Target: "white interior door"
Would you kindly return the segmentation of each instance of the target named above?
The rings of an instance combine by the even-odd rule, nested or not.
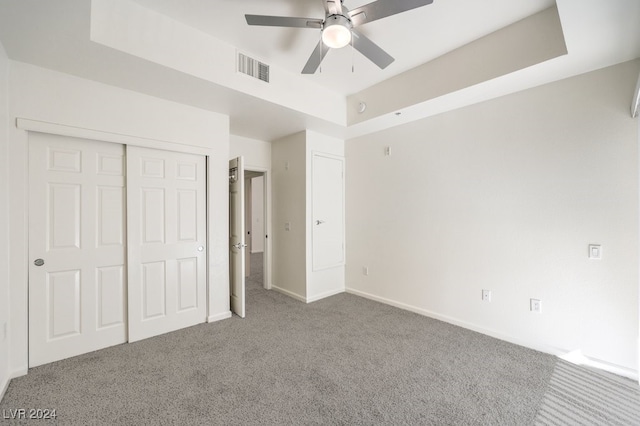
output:
[[[128,146],[127,151],[128,222],[129,342],[135,341],[204,322],[206,318],[206,182],[205,158],[202,156]]]
[[[124,147],[120,145],[38,133],[29,134],[29,367],[35,366],[125,342],[127,338],[126,322],[125,219],[125,186]]]
[[[230,242],[230,282],[231,310],[243,319],[245,315],[245,239],[244,223],[245,219],[244,210],[244,173],[243,158],[239,157],[229,161],[229,202],[230,216],[229,220],[230,226],[229,232]]]
[[[314,154],[312,166],[312,216],[313,220],[312,233],[312,253],[313,271],[343,265],[345,260],[344,239],[344,159],[340,157],[335,157],[324,154]]]

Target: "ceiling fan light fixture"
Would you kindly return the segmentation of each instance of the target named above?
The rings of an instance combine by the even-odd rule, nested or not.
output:
[[[331,48],[341,48],[347,46],[351,41],[352,37],[350,21],[345,17],[341,15],[334,15],[326,19],[322,32],[322,40],[325,45]]]

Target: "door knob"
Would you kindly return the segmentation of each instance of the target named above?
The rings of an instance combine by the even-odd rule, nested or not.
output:
[[[233,245],[232,246],[232,247],[237,249],[239,250],[243,248],[247,247],[247,244],[242,243],[238,243]]]
[[[44,265],[44,263],[45,263],[43,259],[39,258],[34,261],[34,265],[39,267]]]
[[[322,220],[316,220],[316,225],[320,225],[326,222]]]
[[[200,246],[196,249],[200,252],[202,252],[204,250],[204,246]]]

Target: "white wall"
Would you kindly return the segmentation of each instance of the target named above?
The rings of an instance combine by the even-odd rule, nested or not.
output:
[[[240,156],[244,156],[245,169],[256,171],[267,171],[271,166],[271,143],[264,141],[234,135],[230,135],[230,159]]]
[[[355,124],[439,98],[451,93],[483,83],[549,60],[567,54],[563,31],[556,5],[530,16],[462,46],[421,65],[403,72],[359,92],[348,96],[348,124]],[[367,108],[361,113],[357,112],[359,102],[366,102]]]
[[[346,123],[346,100],[338,93],[324,89],[312,80],[298,74],[271,66],[269,85],[236,72],[236,47],[213,37],[206,33],[159,13],[127,0],[92,0],[90,37],[92,41],[144,59],[252,96],[331,122],[342,124]],[[252,56],[252,51],[244,53]],[[207,56],[201,53],[208,52]]]
[[[14,123],[17,117],[121,135],[129,135],[149,141],[164,141],[156,146],[163,148],[168,145],[173,149],[197,149],[210,154],[209,197],[209,321],[230,317],[228,277],[228,166],[229,150],[228,117],[202,110],[25,64],[10,61],[9,104],[10,122]],[[9,178],[10,264],[14,266],[10,272],[11,370],[13,374],[24,374],[27,370],[27,225],[27,156],[28,132],[11,125],[9,132],[9,155],[10,159]]]
[[[273,183],[272,199],[273,211],[272,228],[273,288],[299,300],[306,301],[306,208],[305,200],[306,195],[306,136],[304,131],[272,142],[272,167]],[[290,223],[290,230],[285,230],[285,223]]]
[[[311,257],[312,251],[312,169],[311,164],[314,151],[340,156],[344,155],[344,141],[311,131],[305,131],[272,142],[273,200],[273,230],[274,288],[301,301],[310,302],[344,291],[344,266],[313,272]],[[290,231],[285,230],[285,223],[290,223]]]
[[[5,324],[8,332],[9,310],[9,275],[8,208],[9,204],[8,189],[8,96],[8,77],[9,63],[2,44],[0,44],[0,400],[4,394],[10,375],[8,360],[9,354],[9,339],[4,336]]]
[[[640,65],[638,60],[561,81],[348,141],[346,145],[347,171],[347,290],[537,349],[559,354],[576,350],[622,374],[637,375],[638,315],[638,124],[629,115],[629,105]],[[587,245],[592,243],[603,244],[603,260],[588,260]],[[529,298],[542,299],[542,314],[529,312]],[[493,290],[493,302],[481,302],[481,289]],[[390,146],[391,156],[384,156],[384,146]],[[362,273],[363,266],[370,268],[368,277]]]

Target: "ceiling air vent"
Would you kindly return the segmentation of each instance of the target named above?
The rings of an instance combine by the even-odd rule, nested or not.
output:
[[[263,63],[255,59],[245,55],[241,53],[238,53],[238,71],[242,73],[258,79],[268,83],[269,81],[269,65]]]

